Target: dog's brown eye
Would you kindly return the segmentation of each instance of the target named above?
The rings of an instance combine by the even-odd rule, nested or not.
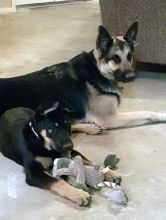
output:
[[[130,53],[128,53],[127,58],[128,61],[131,61],[132,57],[132,54]]]
[[[111,59],[113,61],[115,62],[113,63],[120,64],[121,63],[121,59],[118,55],[114,55]]]

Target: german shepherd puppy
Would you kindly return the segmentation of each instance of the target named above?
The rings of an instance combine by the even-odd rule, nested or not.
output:
[[[117,108],[121,100],[121,90],[118,85],[118,81],[127,82],[134,80],[135,76],[132,67],[132,60],[134,48],[136,44],[138,29],[138,20],[132,24],[124,35],[120,37],[112,37],[103,26],[99,26],[97,39],[96,42],[96,48],[88,53],[84,52],[78,55],[67,62],[62,63],[47,67],[39,71],[27,75],[10,78],[0,79],[0,115],[10,108],[22,106],[34,109],[42,103],[50,99],[56,100],[60,98],[66,101],[72,106],[74,119],[77,124],[73,127],[73,131],[80,131],[92,134],[100,133],[101,129],[106,129],[135,126],[157,122],[162,122],[166,121],[166,113],[159,113],[146,111],[140,112],[117,113]]]
[[[63,180],[58,180],[49,175],[46,171],[53,163],[54,159],[60,157],[64,153],[71,151],[71,154],[75,155],[79,152],[74,151],[72,142],[70,138],[70,127],[71,129],[70,117],[67,109],[64,107],[63,102],[55,101],[54,100],[54,104],[49,108],[43,105],[38,108],[35,112],[28,108],[14,108],[5,112],[0,119],[0,150],[3,155],[13,160],[24,167],[26,177],[26,181],[29,185],[45,189],[48,189],[83,206],[89,205],[91,202],[91,196],[86,192],[82,190],[73,187],[69,185]]]

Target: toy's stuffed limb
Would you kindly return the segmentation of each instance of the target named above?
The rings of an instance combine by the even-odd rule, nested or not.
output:
[[[75,158],[74,159],[75,168],[74,168],[77,172],[76,179],[76,183],[81,184],[85,183],[85,170],[82,159],[80,156],[78,156]]]
[[[73,174],[73,170],[69,168],[60,168],[62,169],[60,169],[55,170],[54,168],[53,176],[59,177],[64,176],[74,175]]]
[[[81,156],[76,156],[78,157],[74,158],[74,165],[75,165],[74,169],[75,169],[77,174],[76,175],[76,180],[74,184],[73,185],[74,187],[82,189],[86,191],[90,191],[89,190],[85,183],[85,168],[83,164],[83,160],[82,160]]]
[[[60,176],[64,175],[68,176],[73,174],[72,168],[71,170],[69,167],[69,166],[72,161],[71,159],[65,158],[59,158],[58,160],[58,158],[54,160],[53,172],[53,176],[56,177],[62,177]]]
[[[100,171],[100,168],[96,166],[97,167],[93,166],[95,167],[89,166],[85,166],[86,183],[89,186],[95,189],[99,189],[101,188],[97,185],[100,184],[102,181],[103,183],[104,178],[104,174]]]
[[[54,161],[53,176],[58,178],[59,177],[63,176],[67,176],[70,178],[71,185],[77,188],[82,189],[88,192],[89,192],[89,190],[85,183],[85,170],[81,156],[78,156],[73,159],[73,160],[65,158],[61,158],[57,159]],[[73,178],[71,178],[72,176]],[[71,180],[72,179],[72,182]]]

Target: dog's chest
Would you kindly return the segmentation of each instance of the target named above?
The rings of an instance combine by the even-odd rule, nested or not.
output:
[[[35,161],[39,162],[43,167],[44,169],[48,169],[52,164],[53,162],[51,158],[49,157],[37,156],[35,159]]]
[[[101,118],[106,117],[109,115],[114,114],[117,108],[118,104],[118,102],[116,96],[107,94],[109,95],[102,94],[98,91],[91,85],[88,83],[87,82],[88,96],[88,103],[86,111],[86,119],[87,121],[92,123],[95,122],[95,118]]]

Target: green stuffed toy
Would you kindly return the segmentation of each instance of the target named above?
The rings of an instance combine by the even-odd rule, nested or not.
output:
[[[117,157],[116,156],[115,154],[111,154],[107,156],[104,161],[104,166],[107,167],[107,165],[110,169],[114,169],[113,170],[117,168],[116,166],[119,162],[121,160]]]

